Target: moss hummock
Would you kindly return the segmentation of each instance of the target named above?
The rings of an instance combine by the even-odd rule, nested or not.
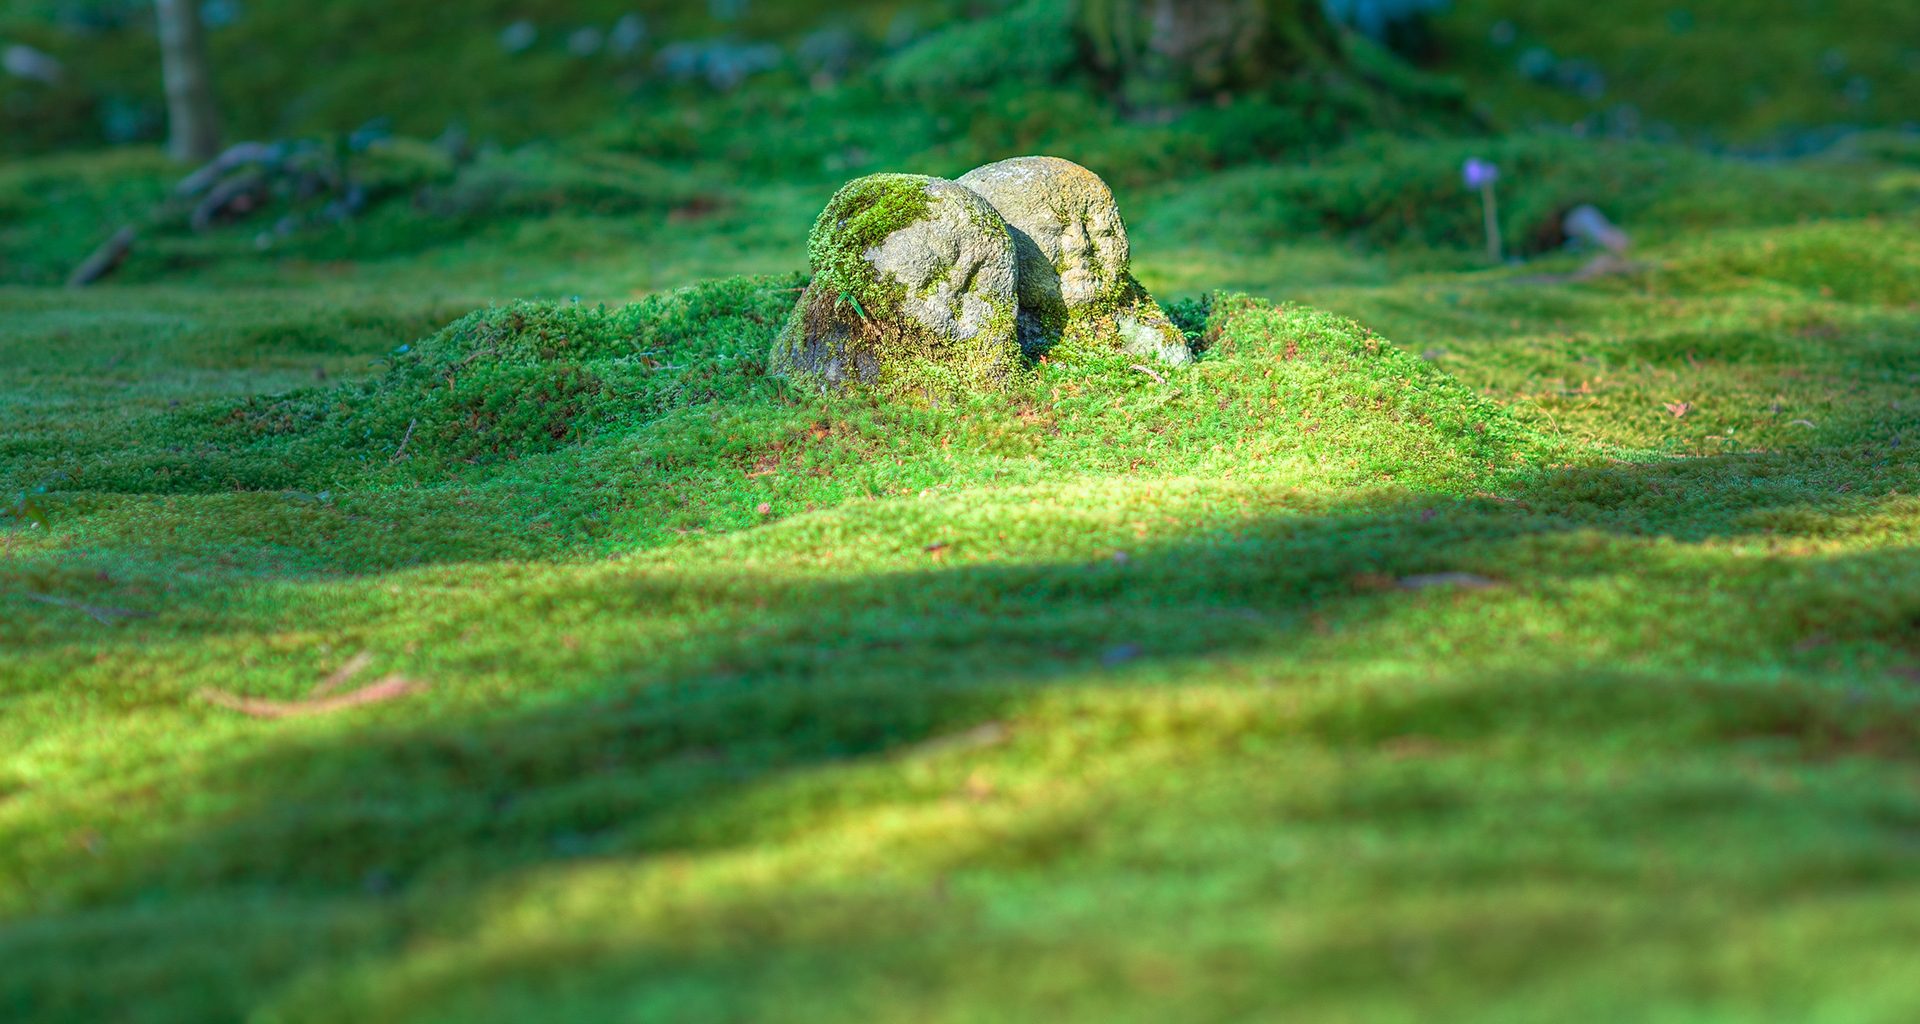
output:
[[[212,285],[0,294],[0,635],[7,714],[0,717],[0,1005],[31,1021],[334,1021],[918,1018],[1109,1021],[1258,1015],[1272,1006],[1330,1018],[1603,1020],[1915,1004],[1920,985],[1896,965],[1917,911],[1913,616],[1920,607],[1920,465],[1910,454],[1920,249],[1913,216],[1699,230],[1642,242],[1643,276],[1562,287],[1524,284],[1520,271],[1435,272],[1376,284],[1292,286],[1365,321],[1228,295],[1174,306],[1207,358],[1164,382],[1115,357],[1058,362],[965,408],[781,395],[759,366],[797,281],[722,282],[629,311],[513,306],[413,346],[418,365],[368,375],[366,358],[432,332],[389,291]],[[328,418],[225,443],[294,463],[323,443],[355,446],[299,469],[301,493],[162,477],[209,463],[214,437],[162,412],[263,402],[324,370],[351,381],[304,394]],[[535,388],[562,362],[600,373],[622,395],[552,441],[526,394],[504,394],[497,454],[440,433],[477,386]],[[205,690],[294,703],[356,664],[355,688],[395,675],[426,687],[397,700],[296,720],[260,721],[201,698]],[[1250,276],[1279,291],[1282,266],[1251,245],[1148,268]],[[264,331],[350,314],[371,325],[296,349]],[[44,526],[5,515],[18,492],[43,485]],[[1151,990],[1060,982],[1139,969]],[[1251,956],[1276,968],[1225,990]],[[1655,980],[1624,995],[1613,980],[1635,970]]]

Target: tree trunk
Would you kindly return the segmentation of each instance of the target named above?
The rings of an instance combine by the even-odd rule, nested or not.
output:
[[[1322,9],[1322,0],[1080,0],[1081,27],[1097,66],[1134,99],[1181,99],[1257,88],[1315,66],[1336,64],[1341,58],[1337,31]]]
[[[169,113],[169,155],[181,162],[206,162],[219,154],[220,133],[203,28],[196,0],[155,0]]]

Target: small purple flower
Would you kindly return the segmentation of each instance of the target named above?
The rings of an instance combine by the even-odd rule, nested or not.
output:
[[[1486,233],[1489,262],[1496,264],[1502,262],[1502,239],[1494,185],[1499,178],[1499,168],[1494,164],[1476,157],[1470,157],[1462,164],[1462,179],[1467,188],[1480,194]]]
[[[1463,181],[1469,190],[1482,190],[1490,186],[1499,179],[1499,168],[1492,163],[1475,157],[1466,160],[1462,168]]]

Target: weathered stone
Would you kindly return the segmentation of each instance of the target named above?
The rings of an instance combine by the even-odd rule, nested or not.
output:
[[[957,180],[985,198],[1012,228],[1020,260],[1020,297],[1023,308],[1043,317],[1064,316],[1068,307],[1118,297],[1128,268],[1129,254],[1126,231],[1110,189],[1095,173],[1069,161],[1051,157],[1021,157],[977,168]]]
[[[1062,341],[1110,345],[1128,353],[1159,358],[1178,366],[1192,360],[1183,336],[1131,274],[1128,234],[1109,186],[1091,170],[1061,158],[1038,156],[1012,159],[980,167],[957,180],[986,199],[1009,224],[1019,256],[1020,341],[1029,352],[1043,351]]]
[[[775,371],[817,387],[861,386],[888,393],[938,394],[991,389],[1019,371],[1022,359],[1014,331],[1017,306],[1014,242],[1003,220],[981,196],[950,181],[915,175],[885,174],[859,179],[840,189],[818,219],[808,242],[814,277],[774,347],[772,362]]]

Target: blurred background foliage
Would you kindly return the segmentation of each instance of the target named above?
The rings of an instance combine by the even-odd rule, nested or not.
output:
[[[1573,204],[1598,203],[1618,216],[1641,217],[1643,237],[1708,225],[1781,223],[1807,213],[1874,214],[1911,204],[1920,156],[1920,7],[1898,0],[1621,1],[1599,14],[1572,0],[894,0],[857,0],[834,7],[764,0],[672,4],[614,0],[472,0],[433,8],[358,0],[201,0],[226,142],[257,141],[271,157],[240,167],[208,195],[176,192],[183,169],[158,153],[167,122],[151,0],[19,0],[0,15],[0,158],[0,217],[0,283],[57,283],[120,224],[142,236],[121,281],[230,269],[265,252],[319,262],[397,256],[547,218],[622,217],[683,230],[708,234],[707,252],[789,257],[789,241],[766,225],[805,222],[831,186],[859,174],[902,169],[949,175],[1007,155],[1054,151],[1097,168],[1126,193],[1166,192],[1145,208],[1165,241],[1259,245],[1303,235],[1461,257],[1484,246],[1475,204],[1459,201],[1458,161],[1480,149],[1512,162],[1504,191],[1507,250],[1525,255],[1556,247],[1553,225]],[[1760,181],[1754,159],[1821,157]]]
[[[507,145],[639,120],[692,99],[739,92],[856,89],[908,108],[1014,98],[1099,78],[1135,117],[1175,118],[1177,104],[1213,91],[1265,93],[1301,77],[1392,83],[1394,89],[1470,95],[1475,113],[1499,128],[1573,124],[1590,133],[1683,137],[1773,149],[1805,149],[1838,126],[1894,126],[1915,119],[1920,101],[1920,7],[1902,0],[1618,0],[1601,11],[1574,0],[1228,0],[1182,5],[1172,32],[1161,4],[1131,0],[850,0],[825,11],[817,4],[754,0],[671,3],[636,0],[463,0],[431,10],[372,0],[203,0],[223,114],[234,138],[344,133],[383,117],[401,134],[428,137],[453,129]],[[148,0],[15,0],[0,11],[0,154],[160,140],[165,130],[152,5]],[[1366,120],[1368,103],[1316,89],[1328,118]],[[1326,133],[1252,119],[1244,128],[1294,144]],[[1404,64],[1352,53],[1352,40],[1397,52]],[[777,151],[781,140],[760,123],[764,146]],[[1070,103],[1058,117],[1084,116]]]

